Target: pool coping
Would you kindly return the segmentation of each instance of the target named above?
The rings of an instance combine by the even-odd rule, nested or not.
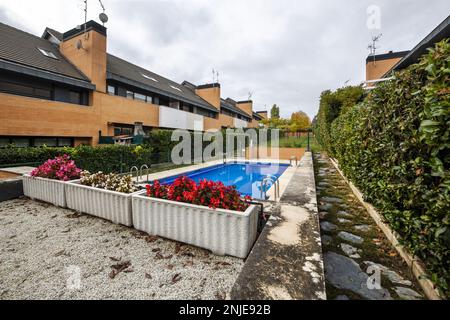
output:
[[[289,164],[289,166],[278,179],[280,192],[279,197],[275,200],[275,185],[271,186],[267,192],[268,199],[263,201],[279,201],[284,193],[288,185],[295,173],[297,167],[291,165],[291,161],[287,160],[261,159],[248,159],[236,157],[237,158],[228,158],[226,162],[222,160],[215,160],[211,161],[179,168],[172,169],[159,172],[148,175],[148,181],[160,180],[166,178],[191,172],[211,167],[217,165],[225,164],[231,162],[263,163],[280,164]],[[141,187],[148,183],[146,182],[137,181],[137,177],[133,177],[133,181],[137,182]],[[147,174],[140,177],[144,177],[147,178]],[[257,201],[261,199],[254,199]]]
[[[228,294],[227,298],[233,300],[327,300],[323,259],[314,171],[314,166],[311,152],[306,152],[295,171],[294,176],[280,202],[273,204],[272,214],[270,218],[246,260],[244,265],[232,289]]]

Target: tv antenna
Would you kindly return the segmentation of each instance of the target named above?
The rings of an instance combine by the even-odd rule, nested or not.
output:
[[[250,101],[253,95],[253,94],[250,90],[248,93],[248,101]]]
[[[82,10],[84,11],[84,37],[87,41],[88,38],[87,27],[88,4],[88,0],[83,0],[83,4],[84,6]],[[101,0],[98,0],[101,7],[103,11],[104,12],[100,13],[99,18],[103,25],[108,21],[108,17],[105,12],[105,8]],[[78,50],[83,49],[84,49],[81,40],[79,40],[76,45],[76,46]],[[76,28],[81,29],[81,25]]]
[[[368,49],[370,50],[370,53],[373,57],[373,61],[375,64],[376,59],[375,54],[376,56],[376,51],[379,47],[376,46],[377,42],[379,41],[382,36],[382,34],[378,34],[380,35],[374,36],[372,38],[372,43],[368,45]]]
[[[219,72],[213,68],[212,71],[213,81],[212,83],[214,84],[219,82]]]

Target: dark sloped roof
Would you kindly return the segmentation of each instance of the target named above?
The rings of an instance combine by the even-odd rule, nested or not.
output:
[[[190,89],[173,81],[163,77],[157,74],[128,62],[111,54],[107,54],[107,78],[132,85],[139,88],[171,97],[203,108],[215,112],[219,111],[213,106],[196,94]],[[156,81],[152,80],[151,78],[155,79]]]
[[[255,112],[253,112],[253,117],[260,121],[261,120],[263,120],[263,117],[257,113]]]
[[[401,51],[397,52],[390,52],[382,54],[374,55],[369,55],[366,59],[366,63],[373,61],[374,57],[375,57],[376,62],[377,61],[392,59],[397,58],[402,58],[408,54],[410,52],[408,51]]]
[[[427,54],[427,49],[433,47],[437,43],[443,40],[443,39],[450,38],[450,15],[442,22],[429,34],[410,51],[390,70],[382,77],[386,77],[392,70],[400,70],[406,68],[411,65],[418,62],[422,55]]]
[[[90,82],[90,80],[84,75],[80,71],[61,55],[58,49],[47,40],[17,29],[0,22],[0,59],[17,64],[35,68],[49,72],[84,81]],[[44,55],[37,49],[39,48],[52,52],[58,59],[51,58]]]
[[[234,105],[231,101],[235,101],[229,98],[227,100],[221,99],[221,108],[223,108],[235,113],[240,114],[240,115],[251,119],[252,117],[242,110]]]
[[[63,34],[61,33],[60,32],[48,27],[47,26],[42,36],[42,38],[46,38],[44,37],[48,34],[52,35],[58,40],[61,42],[63,39]]]

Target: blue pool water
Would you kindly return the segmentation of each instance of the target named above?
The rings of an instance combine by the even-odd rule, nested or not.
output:
[[[197,182],[205,179],[213,181],[222,181],[225,186],[230,186],[235,185],[238,191],[255,199],[261,199],[261,182],[267,175],[271,175],[278,179],[285,171],[290,166],[286,164],[252,163],[229,163],[214,166],[189,172],[182,174],[184,176],[186,176]],[[165,178],[159,180],[161,184],[170,184],[180,176],[178,175]]]

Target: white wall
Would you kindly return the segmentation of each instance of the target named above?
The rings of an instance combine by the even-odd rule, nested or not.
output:
[[[234,127],[237,128],[247,128],[248,124],[248,122],[247,121],[235,118],[234,119]]]
[[[164,106],[159,106],[159,126],[161,127],[179,129],[202,131],[204,130],[204,121],[203,116],[184,111],[171,108]]]

